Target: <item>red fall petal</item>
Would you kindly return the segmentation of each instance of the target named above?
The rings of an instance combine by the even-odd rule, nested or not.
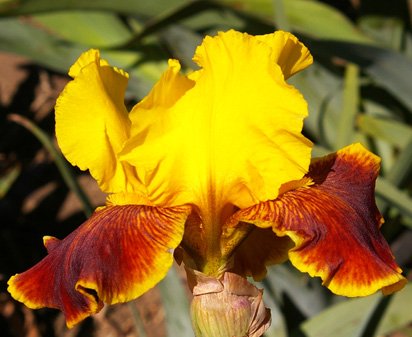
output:
[[[374,196],[374,188],[379,169],[379,158],[356,143],[333,154],[313,161],[307,176],[312,179],[314,184],[285,192],[277,200],[264,202],[248,209],[242,210],[236,216],[237,220],[250,222],[260,227],[271,227],[278,236],[289,236],[296,245],[289,252],[290,261],[300,270],[322,278],[324,284],[334,293],[347,296],[366,296],[380,289],[385,293],[390,293],[403,287],[406,281],[395,261],[388,245],[379,230],[383,220],[376,206]]]
[[[44,259],[26,272],[13,276],[9,281],[9,291],[15,299],[21,301],[31,308],[50,307],[60,309],[65,314],[67,325],[71,327],[86,317],[99,311],[105,302],[110,304],[132,300],[148,290],[161,280],[166,274],[173,261],[172,250],[178,246],[183,236],[185,219],[190,211],[187,207],[161,208],[145,206],[128,205],[106,207],[96,212],[81,226],[62,241],[52,237],[45,237],[44,242],[49,254]]]

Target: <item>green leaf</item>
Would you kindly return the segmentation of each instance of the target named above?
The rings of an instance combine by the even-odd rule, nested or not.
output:
[[[70,67],[80,55],[83,52],[90,47],[78,44],[64,42],[55,36],[35,26],[32,21],[12,18],[0,19],[0,50],[6,51],[22,55],[28,57],[35,62],[41,65],[59,72],[66,73]],[[159,59],[159,52],[155,57],[149,58],[151,56],[148,50],[144,50],[142,45],[142,51],[132,50],[102,50],[102,56],[112,65],[126,70],[130,72],[129,89],[133,91],[134,96],[143,97],[149,90],[155,81],[159,79],[161,73],[166,67],[166,57],[163,59]]]
[[[369,314],[368,318],[360,328],[360,332],[356,336],[363,337],[369,337],[375,335],[379,324],[386,312],[390,303],[394,296],[381,296],[379,300],[375,304]]]
[[[89,48],[83,45],[64,42],[60,39],[44,30],[37,27],[34,22],[29,19],[23,20],[10,18],[0,20],[0,50],[16,53],[26,56],[40,64],[59,71],[67,72],[69,68],[82,52]],[[142,59],[142,53],[135,51],[104,51],[104,57],[118,66],[126,69]]]
[[[130,69],[127,69],[130,75],[128,87],[128,92],[130,92],[134,98],[140,99],[146,96],[153,86],[156,81],[158,81],[163,71],[167,69],[167,60],[161,60],[157,61],[155,60],[150,60],[142,62],[137,66]],[[117,65],[117,61],[108,57],[107,59],[110,60],[110,64]]]
[[[134,327],[139,337],[147,337],[147,335],[141,315],[141,314],[137,308],[135,301],[132,301],[127,303],[127,305],[131,313],[133,321]]]
[[[187,0],[167,0],[145,1],[115,0],[117,1],[107,0],[96,0],[92,1],[76,0],[61,0],[57,1],[53,0],[18,0],[11,2],[6,2],[4,5],[0,3],[0,15],[22,15],[63,10],[75,10],[79,9],[111,11],[128,15],[134,14],[144,16],[154,16],[163,13],[190,1]]]
[[[199,11],[194,15],[189,16],[185,18],[181,22],[183,26],[197,32],[203,32],[206,34],[216,34],[217,31],[225,31],[230,29],[234,29],[240,31],[250,31],[250,26],[254,25],[256,28],[256,20],[251,24],[252,17],[245,15],[239,15],[239,13],[231,9],[221,5],[217,6],[215,2],[213,2],[214,6],[210,7],[205,10]]]
[[[412,218],[412,200],[407,194],[400,190],[394,185],[384,178],[380,177],[377,181],[376,186],[376,192],[377,196],[381,198],[385,201],[392,206],[397,208],[402,215]],[[411,222],[406,222],[404,223],[412,228]]]
[[[263,295],[263,300],[266,307],[270,309],[271,313],[271,324],[268,329],[264,334],[264,337],[286,337],[288,336],[286,323],[284,317],[284,316],[275,299],[276,296],[273,294],[273,290],[276,286],[266,281],[262,283],[256,284],[257,287],[264,290]]]
[[[343,103],[342,94],[342,79],[317,63],[316,63],[304,71],[297,74],[290,79],[290,83],[297,87],[302,93],[308,103],[309,111],[309,115],[305,121],[305,131],[309,133],[312,139],[326,148],[332,148],[336,137],[336,121],[339,117],[341,113]]]
[[[308,316],[312,316],[318,313],[326,307],[327,303],[324,290],[320,284],[316,279],[309,278],[308,275],[301,273],[294,268],[286,265],[277,265],[269,268],[268,273],[263,284],[270,284],[274,292],[274,296],[279,299],[282,297],[282,293],[286,293],[291,299],[301,312]]]
[[[41,65],[46,66],[54,70],[66,72],[72,63],[80,54],[85,48],[78,45],[72,45],[64,44],[56,38],[52,38],[46,32],[36,28],[27,20],[10,18],[0,20],[0,50],[18,54],[26,56]]]
[[[399,186],[403,185],[410,174],[412,169],[412,160],[411,162],[412,154],[412,138],[409,138],[409,142],[407,144],[402,150],[398,156],[396,162],[392,166],[389,172],[385,176],[386,179],[395,185]]]
[[[357,127],[364,133],[369,136],[385,141],[391,145],[401,149],[404,148],[412,137],[412,127],[411,127],[405,123],[400,122],[390,118],[378,117],[363,114],[357,116]]]
[[[370,36],[375,40],[380,42],[382,46],[385,46],[392,49],[400,51],[403,43],[404,25],[403,21],[399,19],[394,17],[374,16],[368,15],[370,16],[361,16],[358,21],[358,25],[361,27],[364,32]]]
[[[219,21],[220,16],[215,14],[218,12],[222,12],[222,6],[214,2],[208,1],[193,1],[174,8],[173,9],[149,19],[138,33],[133,36],[125,45],[118,47],[127,48],[138,45],[143,38],[149,35],[160,32],[166,28],[175,27],[179,24],[192,25],[192,30],[194,25],[198,29],[206,24],[209,27],[224,22],[223,20]],[[229,21],[225,24],[230,24],[237,21],[236,20],[233,15],[229,17]],[[205,22],[205,17],[211,21]],[[195,34],[197,33],[193,32],[191,33]]]
[[[390,50],[374,46],[344,42],[332,41],[320,41],[305,39],[305,42],[311,51],[319,55],[330,58],[338,57],[356,64],[376,82],[380,86],[384,88],[409,108],[410,113],[412,113],[412,96],[410,93],[410,78],[412,78],[412,60],[397,52]]]
[[[163,281],[158,285],[162,296],[162,300],[165,312],[167,336],[174,337],[174,336],[185,337],[193,337],[193,332],[189,312],[189,305],[188,298],[178,273],[175,267],[172,267]]]
[[[203,37],[191,30],[181,26],[176,25],[168,28],[162,33],[162,37],[165,42],[168,46],[175,58],[179,59],[180,62],[185,66],[194,69],[198,67],[192,60],[196,47],[202,42],[202,38]]]
[[[352,143],[354,138],[354,125],[355,117],[358,112],[358,108],[360,99],[359,94],[359,67],[351,63],[346,66],[344,83],[343,94],[343,108],[339,118],[335,145],[335,149],[339,149]]]
[[[11,168],[4,174],[0,177],[0,199],[1,199],[5,196],[12,185],[18,177],[20,175],[21,169],[20,165],[16,165]]]
[[[285,10],[285,7],[284,0],[273,0],[273,4],[274,8],[273,7],[274,15],[274,19],[278,29],[284,30],[286,31],[290,31],[291,29]]]
[[[81,188],[71,170],[71,167],[63,157],[61,153],[57,150],[49,136],[42,130],[32,122],[28,119],[20,115],[14,114],[9,114],[9,119],[19,124],[24,127],[28,130],[35,136],[51,155],[63,179],[67,186],[79,199],[82,204],[85,215],[89,217],[92,213],[94,208],[91,204],[87,196]]]
[[[365,298],[352,299],[335,305],[316,316],[303,323],[301,326],[300,336],[311,337],[358,337],[362,335],[365,324],[382,297],[379,293]],[[392,331],[409,323],[412,319],[412,313],[410,310],[410,304],[412,301],[412,285],[408,283],[403,290],[393,295],[393,297],[374,335],[368,337],[382,336]]]
[[[306,0],[288,0],[283,2],[285,15],[292,31],[298,32],[306,35],[324,39],[329,39],[374,44],[373,40],[369,38],[359,30],[342,14],[336,9],[321,2]],[[257,14],[272,21],[275,9],[275,17],[277,16],[276,11],[276,7],[273,7],[273,0],[221,0],[219,1],[242,11]]]
[[[409,138],[409,142],[407,144],[402,150],[384,177],[386,182],[393,184],[393,186],[403,186],[407,180],[412,170],[412,162],[410,159],[412,156],[412,138]],[[379,200],[378,206],[381,212],[385,213],[388,205],[388,203],[383,202]],[[386,192],[389,193],[390,189]],[[392,192],[395,193],[396,189]],[[403,201],[403,198],[399,199]],[[382,197],[385,198],[385,196]]]
[[[50,33],[61,39],[72,42],[83,44],[92,47],[108,47],[124,43],[131,38],[132,34],[118,17],[114,13],[83,11],[64,11],[60,12],[56,12],[36,15],[31,17],[34,23],[42,26]]]
[[[325,156],[331,153],[329,150],[319,145],[315,144],[314,145],[312,151],[312,158],[315,158]]]

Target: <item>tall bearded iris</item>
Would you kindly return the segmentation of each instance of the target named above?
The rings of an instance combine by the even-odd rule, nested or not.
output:
[[[379,171],[379,158],[356,143],[323,158],[311,160],[311,142],[301,134],[303,121],[307,114],[307,105],[301,94],[285,80],[312,63],[310,52],[292,35],[281,31],[260,37],[229,31],[205,39],[195,52],[194,61],[202,68],[187,75],[181,75],[179,61],[170,60],[168,68],[149,94],[128,113],[123,102],[128,76],[124,71],[111,67],[94,49],[84,53],[68,72],[72,79],[56,103],[56,132],[60,148],[70,162],[84,170],[88,169],[103,191],[108,193],[106,206],[97,209],[90,219],[62,241],[49,236],[43,239],[49,255],[29,270],[10,279],[9,290],[15,298],[32,308],[49,307],[63,310],[69,327],[99,310],[103,305],[132,300],[151,288],[165,276],[173,261],[173,252],[190,270],[189,280],[195,295],[203,294],[196,285],[211,279],[219,289],[231,289],[233,282],[241,288],[245,276],[264,277],[267,265],[289,260],[300,270],[322,278],[324,284],[335,293],[348,296],[364,296],[381,289],[387,294],[399,289],[406,282],[378,228],[383,222],[374,202],[374,185]],[[218,298],[224,302],[229,295]]]

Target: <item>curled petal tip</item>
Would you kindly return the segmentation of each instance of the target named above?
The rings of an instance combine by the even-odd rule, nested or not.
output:
[[[385,295],[389,295],[393,293],[401,290],[405,287],[408,282],[409,281],[405,278],[401,278],[399,281],[393,284],[391,284],[382,288],[382,294]],[[401,272],[400,270],[399,272]]]
[[[47,250],[49,252],[55,248],[57,247],[60,242],[60,240],[54,237],[50,236],[44,236],[43,239],[43,243]]]

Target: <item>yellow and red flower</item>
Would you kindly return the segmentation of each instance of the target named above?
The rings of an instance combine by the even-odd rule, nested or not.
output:
[[[356,143],[326,157],[311,161],[311,142],[301,134],[303,121],[307,114],[307,105],[300,92],[286,82],[289,77],[313,63],[309,51],[293,35],[281,31],[261,37],[232,31],[205,38],[196,51],[194,61],[202,68],[187,75],[181,75],[179,61],[170,60],[168,68],[149,94],[128,113],[123,101],[128,79],[127,73],[111,66],[94,49],[84,53],[68,72],[72,79],[56,103],[56,132],[60,148],[70,162],[84,170],[88,169],[103,191],[108,193],[106,206],[97,209],[91,218],[62,241],[47,236],[44,241],[49,255],[31,269],[10,279],[9,290],[15,298],[32,308],[49,307],[63,310],[69,327],[101,309],[102,305],[132,300],[151,288],[165,276],[173,261],[173,251],[179,247],[182,261],[191,268],[216,279],[229,271],[242,276],[251,275],[258,279],[264,277],[267,265],[289,260],[300,270],[322,278],[324,284],[337,294],[349,296],[365,296],[382,288],[386,294],[400,289],[406,282],[379,230],[383,220],[374,202],[374,186],[379,170],[379,158]]]

